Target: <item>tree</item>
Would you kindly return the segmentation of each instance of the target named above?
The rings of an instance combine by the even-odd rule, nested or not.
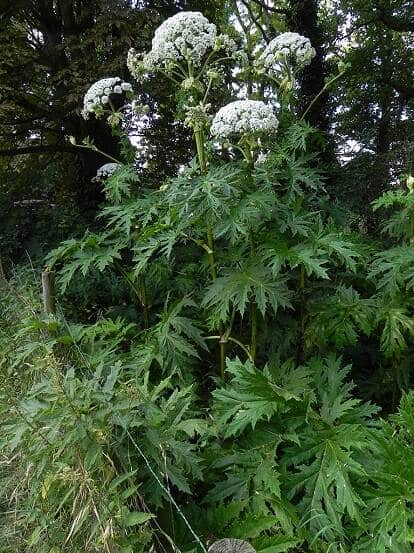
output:
[[[414,134],[413,117],[414,99],[412,87],[412,76],[414,69],[412,50],[414,43],[412,35],[407,31],[412,17],[411,3],[399,0],[394,2],[373,0],[365,1],[338,1],[333,9],[342,16],[337,41],[345,62],[349,62],[351,66],[341,84],[337,98],[336,125],[338,132],[337,140],[345,162],[345,188],[341,182],[339,195],[364,211],[369,210],[369,204],[379,193],[394,185],[403,174],[410,171],[412,152],[412,141]],[[364,184],[355,195],[355,184],[358,180]],[[358,149],[356,153],[351,151],[351,144]]]
[[[191,1],[175,2],[171,0],[135,2],[131,0],[6,0],[0,13],[0,46],[2,50],[2,59],[0,63],[0,156],[4,159],[6,176],[21,179],[20,186],[14,183],[14,201],[41,200],[46,205],[56,204],[56,197],[68,198],[66,192],[70,191],[70,202],[91,222],[97,206],[103,197],[101,188],[92,181],[98,167],[107,161],[101,154],[73,146],[67,138],[72,135],[78,143],[87,136],[93,136],[96,146],[101,150],[116,157],[120,154],[119,145],[104,122],[93,118],[86,121],[80,115],[83,97],[88,87],[99,78],[118,75],[128,81],[130,77],[126,67],[126,53],[133,45],[139,52],[148,49],[154,29],[163,19],[181,9],[199,9],[204,2]],[[188,157],[188,148],[183,147],[174,153],[168,145],[177,142],[177,134],[181,130],[175,125],[170,91],[165,90],[164,83],[159,79],[150,85],[158,88],[160,101],[153,109],[157,116],[151,119],[145,133],[150,146],[157,149],[153,157],[157,160],[147,169],[154,181],[174,171],[176,166]],[[52,181],[47,184],[48,194],[36,195],[45,176],[44,167],[54,166]],[[218,18],[220,14],[219,3],[210,1],[210,10]],[[34,171],[38,171],[37,185],[33,185]],[[8,214],[13,207],[9,203],[5,208]],[[30,213],[24,213],[23,219],[30,217]]]

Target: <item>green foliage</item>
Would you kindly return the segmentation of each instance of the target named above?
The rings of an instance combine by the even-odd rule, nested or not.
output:
[[[323,544],[340,547],[349,539],[347,527],[351,524],[363,526],[366,506],[359,489],[367,476],[363,453],[375,450],[370,420],[378,409],[352,397],[352,384],[346,380],[351,367],[341,368],[339,359],[331,356],[325,360],[313,359],[306,366],[296,368],[293,361],[259,374],[256,370],[240,363],[231,363],[229,368],[233,377],[228,390],[219,390],[214,393],[216,401],[215,411],[224,439],[234,436],[238,441],[232,444],[233,455],[227,462],[216,463],[214,467],[224,469],[227,479],[215,487],[209,496],[217,500],[245,497],[247,480],[244,472],[256,455],[270,454],[272,462],[259,464],[256,460],[255,478],[269,485],[279,502],[287,497],[292,503],[285,503],[283,511],[278,502],[270,503],[271,492],[260,487],[259,498],[254,496],[254,489],[249,489],[256,513],[262,496],[262,508],[268,509],[271,504],[280,523],[284,520],[294,524],[296,535],[308,540],[312,551],[325,551]],[[292,532],[292,526],[284,524],[284,532]]]
[[[245,313],[246,307],[254,301],[264,318],[267,310],[272,310],[275,314],[279,308],[285,308],[290,306],[290,294],[284,278],[275,279],[270,270],[253,258],[236,272],[232,272],[225,276],[218,278],[211,284],[204,297],[202,305],[211,309],[214,320],[224,321],[228,319],[232,306],[242,317]]]
[[[414,538],[412,529],[413,515],[411,506],[413,498],[414,486],[414,476],[412,464],[407,461],[413,453],[414,403],[414,397],[412,392],[403,396],[398,412],[382,423],[381,431],[375,435],[375,439],[373,444],[375,455],[369,460],[368,465],[370,472],[370,487],[366,491],[368,532],[361,537],[356,550],[363,552],[375,549],[380,553],[387,553],[393,551],[410,551]]]
[[[58,335],[53,345],[46,343],[43,352],[32,351],[30,361],[36,363],[43,354],[48,360],[42,374],[33,384],[22,389],[16,403],[12,397],[2,396],[2,414],[4,421],[1,447],[6,458],[18,456],[23,467],[24,475],[15,492],[19,498],[15,532],[27,535],[28,545],[40,551],[49,551],[63,543],[70,544],[71,550],[95,551],[99,547],[129,551],[132,546],[141,552],[152,535],[148,522],[152,518],[151,509],[161,505],[166,499],[164,491],[158,488],[141,455],[131,449],[131,445],[125,437],[125,431],[140,437],[142,452],[151,463],[155,472],[166,477],[171,484],[184,493],[190,493],[188,477],[192,480],[201,478],[200,460],[195,451],[194,435],[204,432],[204,423],[194,412],[191,387],[176,389],[169,378],[162,380],[155,386],[149,383],[148,375],[125,363],[126,358],[118,346],[132,326],[108,321],[89,327],[69,329],[76,346],[72,355]],[[71,363],[80,352],[86,367],[81,371],[76,370]],[[147,490],[151,488],[152,508],[148,505]],[[102,350],[111,340],[111,348],[103,357]],[[95,352],[84,348],[85,343],[93,345]],[[90,370],[93,354],[97,369]],[[24,331],[33,333],[36,327],[32,325]],[[56,326],[47,328],[56,334]]]
[[[363,525],[361,509],[364,503],[358,491],[360,483],[366,475],[359,453],[370,449],[371,440],[368,431],[368,422],[377,409],[352,397],[351,392],[353,386],[345,380],[351,367],[341,368],[339,360],[331,356],[324,361],[318,360],[311,362],[310,369],[313,375],[316,394],[308,414],[308,428],[303,433],[298,445],[294,444],[287,449],[283,462],[292,472],[287,481],[288,496],[291,498],[303,492],[299,505],[304,525],[308,527],[315,541],[320,540],[332,544],[346,541],[346,534],[343,525],[349,519],[359,524]]]
[[[139,177],[131,166],[121,166],[105,181],[105,192],[109,200],[116,205],[121,203],[125,199],[131,197],[131,186],[139,181]]]
[[[336,287],[335,293],[327,297],[316,299],[313,303],[306,331],[306,339],[309,344],[316,341],[319,347],[325,349],[330,343],[338,348],[357,344],[360,335],[370,335],[374,327],[376,303],[370,298],[366,299],[361,297],[357,290],[351,287],[340,286]]]
[[[279,227],[270,209],[258,225],[247,215],[245,231],[214,234],[222,247],[218,277],[210,284],[205,275],[209,250],[199,226],[204,214],[190,211],[186,219],[185,205],[191,190],[181,192],[179,201],[172,182],[164,194],[174,193],[174,202],[166,202],[163,192],[144,192],[143,206],[132,194],[103,207],[110,215],[107,229],[100,234],[87,233],[82,241],[69,240],[48,257],[52,267],[61,267],[64,276],[69,266],[74,268],[66,295],[78,275],[93,278],[94,270],[110,274],[117,270],[117,262],[123,260],[119,273],[138,309],[148,308],[147,328],[141,312],[128,321],[119,316],[97,319],[92,324],[39,315],[40,306],[35,303],[30,285],[33,272],[4,288],[1,366],[6,375],[6,391],[0,398],[4,418],[1,447],[6,459],[18,459],[23,472],[17,485],[17,469],[4,475],[5,489],[13,486],[20,514],[14,520],[13,540],[47,552],[65,543],[68,551],[113,548],[115,551],[145,551],[155,539],[176,544],[186,553],[197,550],[194,536],[206,544],[211,536],[248,539],[258,552],[299,550],[320,553],[330,551],[363,553],[373,547],[385,553],[407,549],[412,542],[409,468],[404,460],[410,447],[413,401],[410,395],[403,397],[400,413],[379,424],[374,421],[378,408],[354,398],[349,366],[344,368],[334,354],[324,357],[310,357],[316,344],[320,350],[356,345],[361,337],[379,333],[385,362],[389,359],[395,371],[395,359],[404,354],[412,331],[407,287],[390,287],[386,296],[373,268],[362,292],[341,280],[341,275],[362,284],[353,276],[364,250],[342,231],[323,226],[322,221],[302,226],[302,234],[286,226],[274,242],[268,233]],[[263,352],[260,340],[284,321],[285,326],[294,324],[298,304],[305,301],[304,336],[309,346],[301,363],[285,357],[282,345]],[[207,327],[223,324],[229,357],[226,364],[227,383],[217,383],[211,407],[205,397],[203,380],[191,384],[199,371],[214,369]],[[155,276],[151,296],[168,291],[165,303],[143,304],[148,293],[133,274],[136,262],[128,251],[164,231],[158,217],[163,217],[173,238],[168,246],[159,241],[146,260],[145,269]],[[259,336],[259,359],[253,364],[244,327],[256,305],[263,336]],[[236,193],[219,212],[220,219],[233,217],[236,197],[242,203],[254,192],[234,182]],[[129,226],[123,217],[112,219],[115,208],[135,211]],[[301,282],[301,266],[306,277],[302,296],[298,298],[294,283]],[[100,265],[109,244],[120,252]],[[3,498],[4,510],[16,517],[17,511]],[[251,360],[231,356],[233,347]],[[32,376],[16,379],[29,366]],[[370,297],[367,291],[376,283],[379,290]],[[18,341],[7,347],[11,331]],[[10,535],[1,536],[0,543],[9,543]],[[163,265],[163,256],[170,259],[168,269]],[[168,287],[164,279],[178,279]],[[19,285],[23,296],[17,296],[15,286]],[[176,215],[182,209],[184,223]],[[200,267],[195,272],[194,255]]]
[[[299,401],[308,388],[309,375],[304,368],[295,368],[292,362],[287,362],[279,367],[267,367],[262,371],[255,368],[250,362],[242,363],[238,360],[228,362],[227,369],[232,376],[231,389],[216,390],[213,395],[216,401],[216,414],[220,425],[226,428],[225,438],[237,435],[249,426],[254,430],[257,423],[262,420],[270,420],[273,415],[289,410],[289,401]]]
[[[414,257],[411,244],[410,246],[399,246],[382,252],[377,256],[372,265],[370,276],[377,281],[377,287],[386,294],[391,296],[395,294],[412,288],[414,284]]]

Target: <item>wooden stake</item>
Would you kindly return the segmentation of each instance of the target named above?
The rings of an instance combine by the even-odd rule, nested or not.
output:
[[[1,253],[0,255],[0,281],[2,280],[6,280],[6,277],[2,261]]]
[[[55,292],[54,288],[55,280],[55,275],[54,271],[46,271],[48,270],[42,272],[42,278],[43,300],[43,304],[45,312],[49,314],[55,314]]]
[[[212,544],[208,549],[208,553],[256,553],[253,547],[247,542],[243,540],[237,539],[233,539],[229,538],[227,539],[222,539]]]

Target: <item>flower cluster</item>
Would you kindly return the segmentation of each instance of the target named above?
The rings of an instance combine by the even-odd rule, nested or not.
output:
[[[200,67],[204,58],[208,52],[224,52],[227,57],[237,57],[239,53],[236,42],[227,35],[223,34],[218,35],[216,26],[208,21],[201,13],[188,11],[179,13],[171,17],[161,24],[155,32],[151,51],[142,57],[132,48],[128,51],[127,65],[132,75],[138,80],[158,70],[162,70],[172,74],[175,66],[183,62],[188,63],[194,68]],[[189,73],[187,81],[193,77]]]
[[[221,34],[216,37],[214,48],[218,51],[223,50],[229,57],[238,52],[238,48],[237,44],[232,38],[225,34]]]
[[[101,181],[111,176],[115,171],[121,167],[122,166],[118,163],[106,163],[97,170],[97,173],[95,179],[97,181]]]
[[[110,100],[110,96],[114,94],[122,94],[127,91],[132,91],[132,84],[123,81],[118,77],[111,77],[102,79],[94,83],[87,91],[84,98],[84,104],[82,112],[82,116],[87,120],[91,113],[99,113]]]
[[[209,121],[209,117],[208,112],[211,108],[211,104],[207,104],[199,103],[198,105],[192,106],[184,106],[186,111],[185,115],[186,115],[184,122],[185,125],[196,130],[202,129],[206,126]]]
[[[242,135],[255,134],[266,131],[271,131],[277,129],[278,125],[278,120],[273,111],[272,106],[268,105],[261,101],[249,100],[242,100],[230,103],[219,110],[215,116],[211,128],[211,134],[216,137],[221,138],[228,138],[234,135]]]
[[[155,32],[152,44],[152,49],[144,58],[144,64],[149,72],[161,66],[164,67],[170,63],[180,62],[184,60],[188,60],[195,66],[199,66],[204,56],[208,50],[214,48],[217,35],[217,30],[215,25],[211,23],[199,12],[187,12],[181,12],[171,17],[161,24]]]
[[[301,69],[310,63],[315,55],[315,51],[310,42],[309,39],[297,33],[291,32],[286,32],[278,36],[269,43],[263,52],[259,57],[257,61],[257,68],[262,71],[267,71],[277,77],[283,70],[283,66],[287,64],[294,69]]]
[[[143,73],[145,73],[145,69],[142,62],[141,55],[133,48],[129,48],[127,55],[127,67],[131,74],[135,79],[139,81]]]

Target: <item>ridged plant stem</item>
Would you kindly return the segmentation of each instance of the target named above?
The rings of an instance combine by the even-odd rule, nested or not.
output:
[[[194,132],[198,160],[201,174],[206,175],[207,171],[206,157],[204,145],[203,129],[196,129]],[[211,226],[208,222],[206,231],[208,248],[209,248],[208,255],[210,269],[210,273],[212,281],[215,281],[217,277],[217,272],[215,256],[215,248],[213,235]],[[226,342],[223,340],[224,332],[223,325],[220,325],[219,330],[221,338],[220,341],[220,373],[223,381],[225,377]]]
[[[298,351],[297,358],[298,362],[302,362],[304,355],[304,345],[305,323],[305,292],[306,278],[305,269],[303,263],[300,265],[299,286],[299,323],[300,327],[299,331],[300,335],[299,338]]]
[[[252,299],[250,310],[251,337],[250,344],[250,353],[254,363],[256,359],[257,345],[257,333],[258,329],[257,310],[257,305],[256,300]],[[250,231],[249,235],[250,255],[253,260],[255,253],[255,246],[253,237]],[[249,163],[249,173],[250,179],[252,179],[251,172],[253,165]],[[251,161],[252,159],[250,149],[249,148],[250,156]]]
[[[411,238],[411,242],[414,242],[414,209],[411,213],[410,220],[410,224]]]
[[[217,278],[217,272],[215,260],[214,245],[214,240],[212,232],[211,226],[208,222],[207,225],[207,242],[209,250],[208,254],[210,269],[211,276],[213,281]]]
[[[251,340],[250,351],[251,357],[254,363],[256,358],[257,344],[257,305],[254,300],[251,305]]]
[[[139,278],[139,284],[141,300],[142,305],[143,309],[145,325],[145,329],[148,330],[149,326],[149,311],[147,301],[147,296],[146,285],[144,276],[140,275]]]

